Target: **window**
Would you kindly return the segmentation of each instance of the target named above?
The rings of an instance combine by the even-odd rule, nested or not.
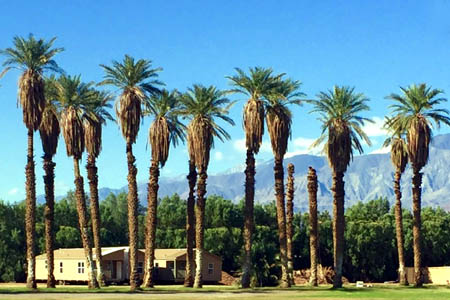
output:
[[[209,263],[208,266],[208,274],[213,274],[214,268],[214,267],[213,263]]]
[[[78,272],[79,274],[83,274],[84,272],[84,262],[78,262]]]
[[[61,274],[62,272],[63,274],[63,262],[60,262],[59,266],[60,270],[59,268]]]
[[[138,265],[137,270],[138,274],[142,274],[143,272],[143,262],[138,262]]]

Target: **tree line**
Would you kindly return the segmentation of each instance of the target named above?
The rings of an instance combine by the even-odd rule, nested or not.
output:
[[[345,252],[343,266],[343,275],[351,281],[359,280],[379,282],[398,279],[398,263],[394,206],[390,207],[387,198],[380,198],[364,203],[360,202],[346,209]],[[244,201],[234,203],[219,196],[212,195],[207,198],[205,210],[205,250],[223,257],[223,271],[236,274],[242,271],[241,262],[245,257],[242,234],[244,218]],[[281,273],[279,262],[276,216],[276,206],[273,202],[266,204],[256,204],[254,212],[255,220],[255,240],[252,249],[252,263],[255,267],[250,280],[252,286],[277,286]],[[24,230],[25,202],[9,204],[0,201],[0,281],[25,281],[25,234]],[[450,265],[450,259],[447,255],[450,251],[450,213],[440,208],[425,207],[422,212],[423,228],[423,263],[427,266]],[[165,197],[158,200],[158,228],[156,232],[156,248],[184,248],[186,243],[185,213],[187,202],[176,194],[170,197]],[[128,245],[127,196],[124,192],[117,195],[111,194],[100,203],[100,214],[102,221],[100,236],[104,246]],[[74,192],[69,192],[65,197],[55,203],[55,248],[82,247],[76,214],[76,201]],[[295,270],[309,268],[310,264],[309,230],[310,226],[309,213],[295,212],[293,218],[293,266]],[[324,266],[333,266],[332,217],[327,210],[318,213],[318,229],[319,235],[318,262]],[[406,266],[413,266],[412,231],[413,215],[406,208],[402,212],[405,231],[405,258]],[[45,253],[45,220],[42,214],[45,208],[43,204],[37,206],[37,228],[36,253]],[[144,229],[146,220],[146,210],[141,205],[138,210],[138,224],[140,231],[138,238],[138,248],[143,249],[145,245]]]
[[[105,74],[99,83],[81,81],[81,75],[66,75],[53,58],[64,49],[53,47],[55,40],[36,39],[31,33],[28,38],[18,37],[13,38],[14,47],[0,51],[4,58],[2,76],[12,67],[22,71],[19,81],[19,103],[23,111],[23,121],[28,131],[27,163],[25,168],[26,188],[25,224],[27,261],[27,287],[35,288],[36,199],[33,139],[35,131],[39,131],[44,152],[44,158],[46,206],[44,210],[47,255],[49,263],[47,286],[54,287],[53,265],[54,233],[54,165],[52,158],[56,152],[60,131],[65,141],[67,156],[73,157],[75,192],[79,231],[88,267],[89,287],[96,288],[104,284],[104,275],[99,261],[97,273],[93,265],[92,240],[96,250],[96,259],[101,260],[101,222],[97,189],[98,183],[96,160],[101,150],[102,126],[114,117],[108,112],[115,95],[98,87],[103,86],[118,88],[120,92],[116,101],[116,117],[126,144],[128,175],[127,213],[130,253],[130,290],[138,289],[137,256],[139,233],[139,209],[136,178],[137,169],[133,149],[143,116],[153,118],[148,132],[151,149],[151,163],[148,187],[148,203],[145,230],[145,264],[144,287],[153,287],[154,250],[156,246],[159,172],[168,159],[170,146],[186,141],[189,155],[189,174],[187,178],[190,189],[186,207],[186,236],[187,258],[185,286],[202,287],[202,270],[193,266],[202,264],[205,239],[205,217],[207,176],[211,149],[217,139],[221,141],[229,140],[230,136],[218,120],[234,126],[234,122],[227,114],[234,103],[227,96],[232,93],[244,94],[249,98],[243,108],[243,126],[246,137],[245,193],[243,237],[244,258],[242,264],[241,286],[245,288],[250,285],[251,274],[257,266],[253,264],[253,243],[257,243],[254,210],[255,157],[261,145],[265,127],[269,134],[274,157],[274,184],[276,204],[276,217],[281,274],[279,283],[281,287],[288,287],[292,284],[293,230],[292,195],[288,192],[288,212],[286,208],[283,159],[286,153],[293,123],[291,106],[306,103],[312,106],[311,113],[317,113],[322,124],[322,133],[312,147],[322,146],[332,171],[333,213],[333,267],[335,271],[333,287],[341,287],[345,248],[344,189],[344,175],[355,152],[363,153],[362,141],[371,146],[370,140],[362,128],[366,122],[373,122],[361,114],[370,110],[367,97],[362,93],[357,93],[353,87],[337,86],[317,94],[315,99],[308,99],[300,90],[301,82],[288,77],[285,73],[275,73],[271,68],[253,67],[247,72],[235,67],[235,75],[227,76],[232,89],[221,90],[214,86],[195,84],[184,92],[164,90],[164,83],[157,79],[162,68],[152,66],[152,61],[124,55],[123,60],[100,65]],[[428,160],[433,121],[438,128],[443,123],[450,126],[449,111],[438,106],[448,100],[440,95],[444,92],[419,83],[401,89],[401,94],[391,94],[387,97],[393,100],[390,116],[386,118],[385,126],[392,134],[385,143],[392,146],[391,156],[396,169],[396,221],[400,277],[404,284],[404,231],[401,210],[400,178],[406,164],[410,162],[413,170],[413,237],[415,284],[420,287],[423,283],[422,264],[421,186],[422,170]],[[86,149],[88,156],[87,170],[90,189],[90,205],[87,204],[79,163]],[[89,227],[88,207],[92,221]],[[196,248],[195,263],[193,255],[194,244]]]

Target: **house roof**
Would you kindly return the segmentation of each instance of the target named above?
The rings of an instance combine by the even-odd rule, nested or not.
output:
[[[85,259],[84,248],[64,248],[62,249],[58,249],[54,251],[54,259]],[[186,254],[186,248],[180,248],[176,249],[155,249],[155,260],[174,260],[181,256]],[[123,250],[128,251],[130,247],[126,246],[120,247],[102,247],[102,257],[112,253]],[[36,259],[46,259],[46,254],[44,253],[37,256],[36,255]],[[203,252],[206,254],[215,257],[221,260],[221,257],[210,253],[206,251]],[[95,248],[93,248],[93,259],[95,259]],[[145,249],[139,249],[140,252],[145,253]]]

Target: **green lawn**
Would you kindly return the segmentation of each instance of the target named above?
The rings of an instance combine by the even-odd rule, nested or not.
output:
[[[85,287],[77,286],[60,286],[55,289],[39,288],[35,291],[30,291],[23,287],[17,286],[0,285],[0,299],[25,299],[29,300],[38,299],[142,299],[146,298],[157,299],[213,299],[217,298],[224,299],[257,299],[266,298],[267,300],[278,299],[391,299],[425,300],[428,299],[450,299],[450,288],[446,287],[429,286],[419,289],[411,287],[401,287],[394,285],[378,285],[368,288],[359,288],[349,285],[341,289],[334,290],[329,286],[322,286],[318,288],[311,288],[307,286],[297,286],[290,289],[269,288],[239,289],[234,287],[214,286],[206,286],[202,289],[195,290],[178,286],[158,286],[153,289],[147,289],[130,294],[128,286],[114,286],[96,290],[89,290]]]

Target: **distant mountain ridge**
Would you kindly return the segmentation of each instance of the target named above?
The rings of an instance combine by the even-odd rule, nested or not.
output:
[[[355,156],[345,175],[345,199],[347,207],[359,201],[365,202],[380,196],[387,197],[392,205],[395,199],[392,183],[394,172],[390,159],[390,153],[386,154],[372,154]],[[423,170],[422,199],[423,206],[441,207],[450,211],[450,149],[450,134],[436,135],[430,148],[430,161]],[[326,157],[304,154],[285,159],[284,164],[285,169],[288,163],[293,163],[295,167],[295,205],[296,210],[306,211],[308,207],[306,174],[310,165],[316,169],[319,183],[318,196],[318,205],[320,210],[332,210],[331,173]],[[220,174],[208,176],[207,185],[207,195],[220,195],[235,202],[240,201],[244,196],[244,172],[229,171]],[[256,165],[255,201],[259,203],[267,203],[275,199],[274,194],[273,160]],[[188,192],[187,180],[179,176],[175,178],[161,178],[160,182],[159,197],[169,196],[177,192],[183,198],[187,198]],[[412,198],[411,187],[412,170],[408,167],[402,177],[403,206],[407,209],[411,207]],[[139,183],[138,188],[140,203],[146,206],[147,199],[147,183]],[[111,193],[127,192],[126,186],[119,189],[102,188],[98,191],[101,200]],[[40,195],[40,201],[45,199]]]

